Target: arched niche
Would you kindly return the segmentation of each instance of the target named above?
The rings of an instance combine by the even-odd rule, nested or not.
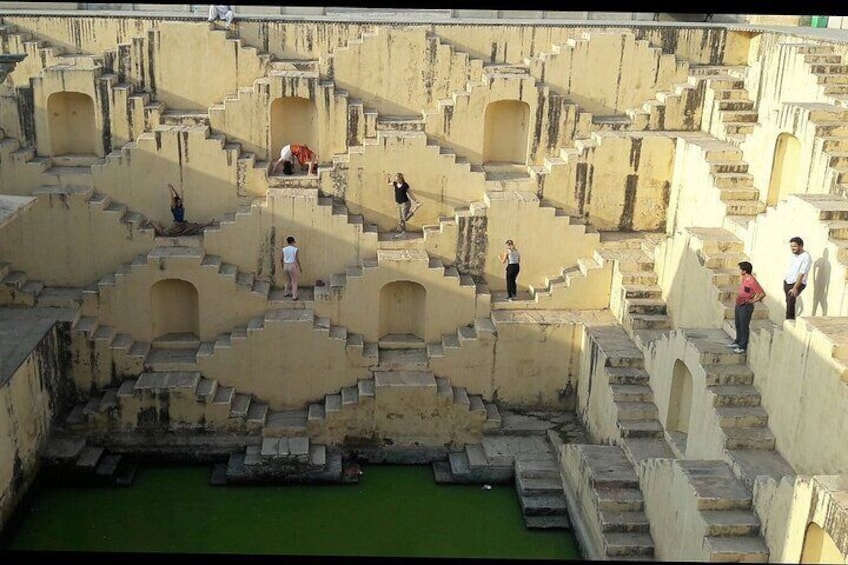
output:
[[[316,107],[312,100],[299,97],[282,97],[274,100],[270,107],[270,122],[269,157],[271,161],[278,159],[281,148],[285,145],[292,144],[307,145],[318,154],[318,119]]]
[[[693,378],[687,366],[681,360],[677,360],[674,365],[665,428],[681,452],[685,453],[686,443],[688,438],[693,392]]]
[[[806,529],[801,556],[800,563],[844,563],[845,559],[832,537],[815,522],[811,522]]]
[[[502,100],[488,104],[486,108],[484,118],[484,136],[483,163],[509,163],[525,165],[527,161],[527,153],[529,129],[530,109],[527,103],[515,100]]]
[[[397,281],[385,284],[380,291],[380,318],[379,337],[395,334],[411,334],[423,339],[425,335],[426,289],[421,284],[411,281]]]
[[[199,315],[198,294],[194,285],[189,282],[178,279],[166,279],[157,282],[151,287],[150,298],[152,329],[152,335],[154,339],[163,335],[177,333],[200,335],[199,326]]]
[[[90,96],[77,92],[56,92],[49,96],[47,102],[48,125],[51,156],[70,155],[96,155],[98,137],[95,122],[95,116],[94,103]]]
[[[783,133],[776,138],[774,155],[767,196],[766,204],[770,206],[775,205],[789,194],[802,191],[797,185],[798,173],[797,169],[800,156],[800,142],[793,134]]]

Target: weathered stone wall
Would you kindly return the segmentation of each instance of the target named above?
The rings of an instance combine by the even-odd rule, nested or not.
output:
[[[553,205],[564,208],[567,213],[583,217],[596,228],[603,231],[653,231],[663,229],[666,223],[666,213],[671,195],[670,181],[678,159],[675,150],[675,138],[668,133],[654,132],[594,132],[590,140],[576,143],[576,148],[564,151],[564,163],[555,165],[544,182],[543,197]]]
[[[692,494],[692,488],[685,475],[673,459],[647,459],[636,468],[645,502],[645,512],[651,524],[651,532],[655,545],[654,557],[659,561],[709,561],[711,557],[708,550],[704,547],[705,525],[700,516],[697,500]]]
[[[54,326],[47,330],[38,344],[17,368],[3,367],[10,370],[9,375],[0,385],[0,479],[0,530],[1,532],[34,479],[40,466],[39,453],[48,440],[51,424],[60,415],[67,398],[66,382],[63,377],[68,368],[66,356],[67,329]]]
[[[776,448],[799,474],[821,474],[838,473],[846,468],[846,452],[832,448],[846,432],[846,420],[837,416],[848,403],[848,389],[845,382],[846,368],[844,362],[834,358],[839,352],[838,341],[847,329],[842,318],[799,318],[795,323],[786,323],[770,336],[763,331],[752,335],[753,344],[747,360],[755,375],[754,383],[762,395],[762,405],[770,415],[769,427],[776,437]]]
[[[85,286],[114,271],[120,265],[132,261],[138,254],[147,252],[153,245],[153,230],[139,231],[137,225],[121,222],[121,211],[106,211],[100,203],[90,201],[92,191],[81,192],[51,193],[40,194],[32,206],[18,214],[3,226],[3,235],[0,239],[0,256],[17,270],[24,271],[32,279],[44,281],[53,286]]]

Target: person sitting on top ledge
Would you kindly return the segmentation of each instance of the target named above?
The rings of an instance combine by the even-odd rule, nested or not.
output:
[[[208,22],[213,22],[220,19],[225,21],[228,29],[231,25],[235,14],[233,5],[210,5],[209,11]]]

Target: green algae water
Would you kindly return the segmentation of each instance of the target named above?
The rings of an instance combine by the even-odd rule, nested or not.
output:
[[[577,545],[570,530],[541,531],[525,529],[517,493],[512,485],[495,485],[488,491],[477,485],[436,485],[430,466],[374,466],[366,466],[360,484],[307,486],[210,486],[210,467],[140,467],[132,487],[86,488],[39,484],[18,510],[17,527],[10,533],[3,549],[51,551],[271,554],[315,556],[436,557],[528,559],[578,559]]]

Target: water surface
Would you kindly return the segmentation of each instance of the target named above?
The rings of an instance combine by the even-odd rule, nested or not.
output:
[[[570,530],[541,531],[525,529],[517,493],[511,485],[495,485],[488,491],[477,485],[436,485],[430,466],[373,466],[366,466],[360,484],[307,486],[210,486],[211,467],[140,467],[132,487],[86,488],[38,484],[18,512],[19,525],[8,536],[4,548],[18,550],[268,554],[356,556],[465,557],[525,559],[578,559],[576,544]]]

